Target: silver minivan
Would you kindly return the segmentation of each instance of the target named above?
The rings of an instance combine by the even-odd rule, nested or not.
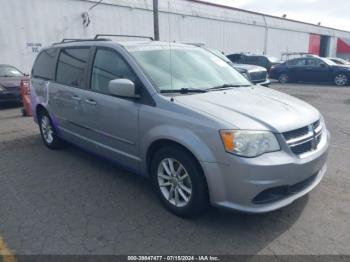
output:
[[[32,108],[34,119],[38,124],[44,144],[49,148],[56,149],[68,142],[109,159],[137,173],[151,178],[156,192],[164,206],[176,215],[187,217],[198,215],[210,204],[215,206],[253,213],[267,212],[286,206],[309,192],[318,185],[325,173],[330,136],[322,116],[314,107],[294,97],[258,85],[254,86],[224,61],[204,49],[190,45],[144,40],[118,43],[104,38],[97,37],[90,40],[69,40],[47,47],[39,53],[32,69],[31,86]]]

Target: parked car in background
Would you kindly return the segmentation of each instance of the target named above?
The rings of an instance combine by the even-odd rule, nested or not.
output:
[[[201,47],[217,56],[226,62],[233,67],[245,77],[254,84],[259,84],[268,87],[271,83],[268,77],[267,71],[264,67],[252,65],[240,64],[234,63],[226,57],[223,53],[216,49],[212,48],[205,47],[204,45],[196,45],[200,47]]]
[[[336,64],[345,65],[350,65],[350,62],[344,59],[343,59],[336,57],[329,57],[328,59],[336,63]]]
[[[281,63],[281,61],[277,58],[270,56],[262,55],[258,55],[247,53],[238,53],[234,54],[227,55],[227,56],[233,63],[242,64],[246,64],[255,65],[263,67],[268,71],[269,71],[272,66]]]
[[[23,73],[19,70],[13,66],[10,65],[0,64],[0,102],[21,102],[21,97],[20,86],[21,80],[28,80],[28,77]]]
[[[96,37],[95,39],[64,42],[42,49],[33,66],[31,81],[32,108],[34,119],[38,124],[44,144],[53,150],[62,146],[62,139],[119,163],[137,173],[150,177],[156,193],[165,207],[176,215],[187,217],[201,214],[209,203],[220,207],[254,213],[268,212],[285,206],[308,193],[320,183],[326,171],[326,162],[329,145],[329,134],[322,116],[317,109],[303,101],[283,93],[257,85],[253,85],[233,68],[218,57],[198,47],[176,43],[152,41],[122,42],[118,43]]]
[[[308,56],[290,60],[278,65],[273,66],[270,71],[270,78],[279,80],[280,83],[295,82],[315,82],[333,83],[338,86],[344,86],[349,84],[350,74],[350,66],[339,65],[328,59],[315,56]]]

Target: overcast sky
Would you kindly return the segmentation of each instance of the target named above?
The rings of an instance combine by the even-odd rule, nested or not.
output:
[[[316,24],[320,21],[322,25],[336,28],[350,31],[350,0],[205,0],[207,1],[231,6],[253,11],[260,12],[277,16],[281,16],[286,13],[288,18],[308,22]]]

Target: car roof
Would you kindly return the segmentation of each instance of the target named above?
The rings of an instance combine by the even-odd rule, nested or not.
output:
[[[52,47],[61,47],[88,46],[92,45],[107,46],[115,45],[124,47],[127,49],[142,49],[142,47],[155,47],[166,47],[168,46],[181,48],[188,47],[196,47],[193,45],[173,42],[155,41],[150,40],[130,41],[113,41],[109,39],[100,40],[90,40],[86,39],[88,40],[83,40],[69,41],[60,43],[56,43],[51,46]]]
[[[267,55],[261,54],[246,53],[234,53],[230,55],[237,55],[252,56],[258,56],[267,57]]]

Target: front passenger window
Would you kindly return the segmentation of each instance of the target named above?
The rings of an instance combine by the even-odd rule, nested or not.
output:
[[[128,79],[132,81],[136,84],[137,79],[135,74],[129,66],[119,54],[115,51],[103,49],[98,49],[96,53],[93,65],[92,75],[91,82],[91,88],[92,90],[100,93],[109,94],[108,86],[110,81],[115,79],[122,78]]]

